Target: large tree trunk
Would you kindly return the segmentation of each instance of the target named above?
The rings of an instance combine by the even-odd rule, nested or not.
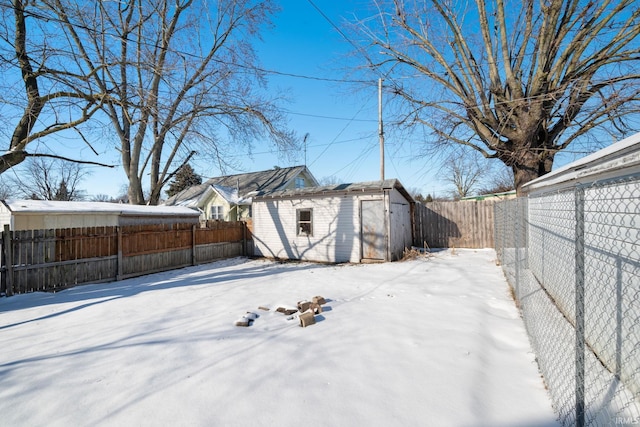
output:
[[[516,190],[518,196],[522,195],[522,186],[527,183],[550,172],[553,164],[554,154],[555,153],[546,151],[539,155],[531,151],[527,151],[520,155],[518,160],[510,163],[514,177],[514,183]]]
[[[401,97],[400,122],[409,126],[422,125],[433,134],[433,143],[451,142],[478,150],[487,158],[499,158],[514,171],[516,189],[520,191],[524,183],[550,172],[554,154],[565,149],[574,141],[589,142],[585,135],[601,132],[623,138],[634,130],[633,112],[637,112],[640,101],[640,76],[638,65],[640,30],[640,9],[636,0],[598,1],[566,0],[525,1],[479,0],[464,2],[445,0],[424,0],[412,1],[392,0],[375,2],[379,9],[377,19],[368,18],[359,20],[360,35],[372,42],[364,52],[367,66],[386,76],[388,92]]]
[[[144,195],[141,182],[139,178],[135,175],[128,175],[129,183],[128,192],[129,204],[140,205],[144,205],[145,203]]]

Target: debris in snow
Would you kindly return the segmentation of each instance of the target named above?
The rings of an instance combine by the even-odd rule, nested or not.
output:
[[[326,304],[326,299],[321,296],[315,296],[312,298],[312,302],[319,305],[323,305]]]
[[[248,327],[252,325],[253,323],[259,316],[258,314],[251,312],[247,312],[246,314],[242,316],[242,318],[236,321],[235,325],[241,327]]]
[[[252,312],[248,312],[242,317],[245,317],[249,319],[250,320],[255,320],[260,316],[257,314]]]
[[[317,323],[314,316],[323,312],[322,305],[327,303],[326,299],[321,296],[315,296],[310,300],[301,300],[297,302],[297,309],[289,309],[281,306],[275,309],[276,312],[284,314],[287,320],[299,319],[300,326],[304,327]],[[252,325],[253,321],[259,317],[258,313],[248,312],[243,317],[236,322],[236,326],[248,327]],[[270,311],[270,308],[263,306],[259,306],[258,309],[265,311]]]
[[[311,311],[307,311],[299,315],[300,325],[302,327],[307,327],[307,326],[315,324],[315,317],[313,312]]]
[[[243,317],[235,322],[235,326],[244,327],[248,327],[252,323],[250,320]]]
[[[321,305],[312,302],[309,307],[309,308],[314,314],[318,314],[322,313],[322,309]]]
[[[309,301],[303,300],[302,301],[298,301],[297,306],[299,311],[302,313],[308,310],[310,306],[311,303]]]
[[[287,309],[283,307],[279,307],[276,311],[284,314],[288,316],[289,316],[297,312],[299,310],[295,309]]]

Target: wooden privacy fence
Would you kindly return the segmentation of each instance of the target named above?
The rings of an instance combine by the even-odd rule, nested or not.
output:
[[[91,283],[111,281],[208,262],[218,259],[246,254],[248,231],[244,222],[213,222],[202,228],[192,224],[165,224],[112,227],[94,227],[48,230],[9,231],[7,226],[0,235],[0,294],[8,295],[38,291],[53,291],[84,283]]]
[[[484,200],[482,201],[458,201],[430,202],[426,204],[416,203],[414,212],[415,224],[415,246],[423,246],[424,242],[431,248],[494,248],[494,231],[493,212],[495,201]]]

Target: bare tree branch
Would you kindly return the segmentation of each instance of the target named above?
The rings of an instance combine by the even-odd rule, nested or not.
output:
[[[150,204],[158,203],[162,188],[179,167],[192,157],[196,143],[216,143],[217,136],[203,136],[197,129],[204,126],[215,131],[215,125],[226,127],[231,135],[241,135],[243,140],[267,137],[277,145],[295,145],[294,135],[284,129],[284,124],[274,100],[264,100],[257,94],[263,80],[250,43],[277,8],[272,1],[228,0],[213,3],[200,0],[163,0],[152,2],[129,0],[118,2],[96,2],[94,8],[86,8],[76,2],[64,0],[42,0],[64,25],[78,51],[77,60],[96,71],[89,76],[89,82],[110,95],[103,100],[102,108],[119,140],[123,167],[129,181],[128,197],[131,203],[146,203],[141,182],[149,178]],[[255,70],[252,76],[247,70]]]
[[[601,133],[624,137],[630,130],[626,119],[638,116],[640,101],[640,12],[640,8],[634,0],[605,0],[597,2],[578,0],[552,0],[544,1],[475,0],[472,4],[450,0],[374,0],[376,19],[362,19],[355,24],[360,33],[371,41],[365,62],[377,73],[387,73],[392,92],[402,100],[401,122],[408,126],[424,126],[431,131],[436,145],[459,144],[473,148],[487,158],[498,158],[513,171],[516,187],[550,171],[556,154],[574,142]]]
[[[86,75],[96,70],[85,70],[81,73],[60,68],[55,64],[69,60],[69,49],[48,39],[48,35],[59,29],[54,21],[50,22],[38,3],[19,0],[12,0],[10,6],[4,4],[0,7],[10,9],[13,16],[12,27],[8,21],[4,21],[3,33],[8,35],[2,38],[1,51],[5,52],[0,55],[10,68],[21,74],[24,90],[24,98],[20,100],[21,116],[12,122],[13,132],[7,149],[0,151],[0,174],[15,166],[36,153],[30,153],[27,148],[33,146],[33,142],[57,133],[76,128],[90,119],[100,108],[101,102],[107,94],[94,91],[87,83]],[[28,24],[28,18],[35,28],[39,19],[43,24],[34,31]],[[9,79],[5,79],[5,83],[12,84]],[[62,116],[68,117],[59,121]]]

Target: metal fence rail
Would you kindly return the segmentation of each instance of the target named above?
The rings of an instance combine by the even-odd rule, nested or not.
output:
[[[529,336],[559,419],[563,425],[640,425],[640,176],[633,176],[593,184],[576,186],[568,190],[537,194],[495,204],[496,252],[520,307]]]

